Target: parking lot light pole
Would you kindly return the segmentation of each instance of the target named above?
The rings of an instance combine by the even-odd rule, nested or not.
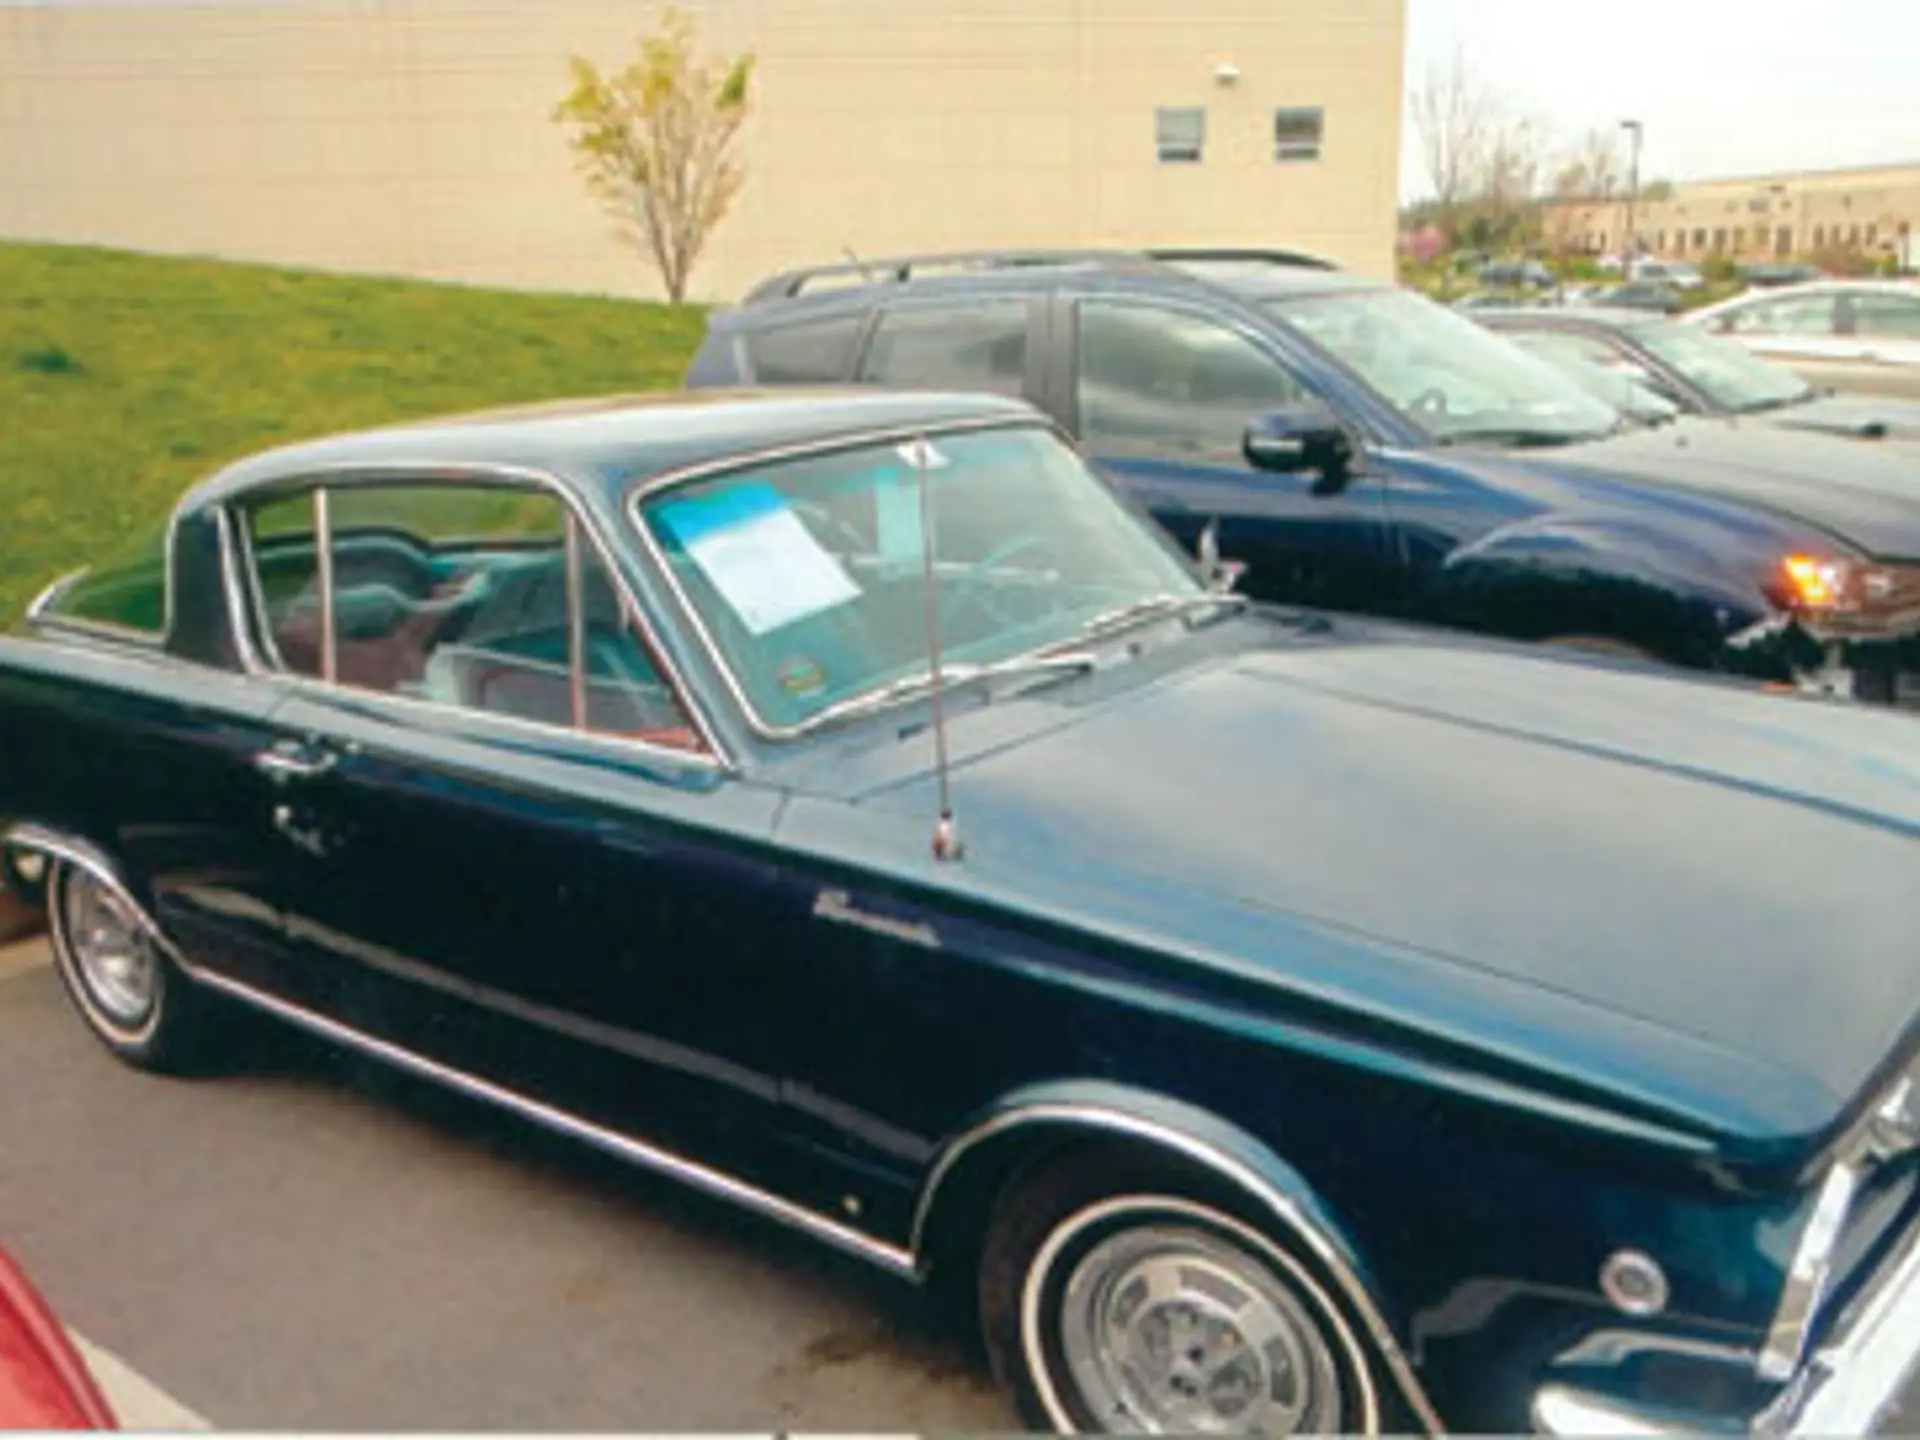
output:
[[[1643,127],[1641,121],[1629,119],[1621,122],[1622,127],[1632,135],[1629,186],[1626,214],[1625,238],[1622,253],[1622,282],[1629,282],[1633,279],[1635,254],[1637,247],[1635,228],[1635,214],[1638,195],[1640,156]]]

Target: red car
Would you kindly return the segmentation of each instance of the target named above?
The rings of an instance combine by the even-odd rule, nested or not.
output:
[[[117,1430],[117,1420],[86,1365],[43,1298],[9,1256],[0,1249],[0,1431],[85,1430]]]

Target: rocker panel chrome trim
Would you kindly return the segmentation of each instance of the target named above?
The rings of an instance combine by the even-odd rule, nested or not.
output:
[[[94,847],[35,825],[21,824],[0,833],[0,845],[40,851],[82,867],[119,893],[173,963],[196,982],[326,1039],[496,1106],[553,1131],[588,1144],[635,1165],[662,1174],[788,1226],[901,1277],[915,1280],[919,1274],[911,1254],[701,1163],[593,1123],[502,1086],[442,1064],[187,961],[128,890],[110,860]]]

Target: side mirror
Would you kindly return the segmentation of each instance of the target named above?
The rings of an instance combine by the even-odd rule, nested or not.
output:
[[[1331,482],[1343,478],[1351,469],[1357,449],[1351,436],[1331,412],[1319,404],[1303,404],[1268,411],[1255,418],[1244,432],[1243,447],[1245,458],[1254,468],[1279,473],[1319,473]]]

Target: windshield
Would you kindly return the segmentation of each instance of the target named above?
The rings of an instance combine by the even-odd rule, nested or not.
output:
[[[887,443],[780,461],[670,488],[642,500],[640,518],[761,724],[789,730],[867,693],[924,675],[930,665],[924,630],[923,545],[931,533],[942,661],[956,669],[1000,663],[1076,639],[1096,620],[1153,599],[1172,607],[1207,598],[1197,571],[1161,533],[1124,506],[1070,449],[1045,429],[1024,427],[933,436],[930,442]],[[923,514],[915,454],[925,457],[928,509]]]
[[[1462,315],[1405,290],[1383,289],[1278,298],[1267,302],[1271,309],[1349,366],[1403,415],[1441,441],[1479,439],[1551,444],[1599,437],[1618,427],[1618,414],[1552,366]]]
[[[1583,386],[1592,395],[1639,422],[1655,424],[1676,418],[1681,408],[1623,372],[1589,355],[1585,338],[1548,331],[1512,332],[1514,342],[1559,368]]]
[[[1739,412],[1773,408],[1810,398],[1813,389],[1794,372],[1755,356],[1736,342],[1725,340],[1684,324],[1657,322],[1634,327],[1633,335],[1648,352],[1710,398],[1719,407]]]

